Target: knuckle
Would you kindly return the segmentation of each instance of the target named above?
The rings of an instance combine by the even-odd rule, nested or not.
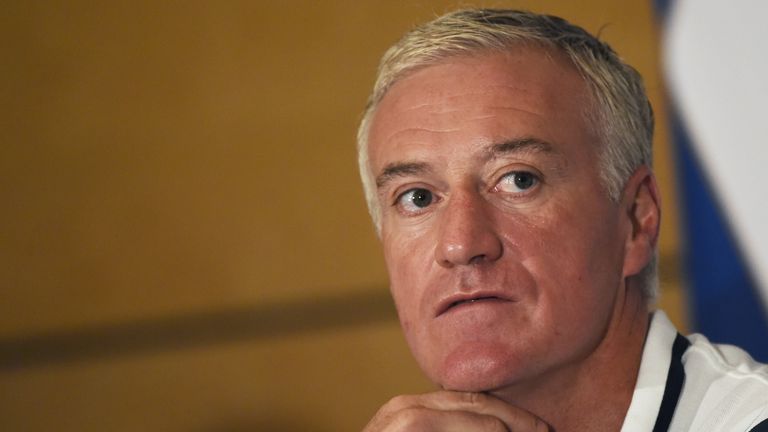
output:
[[[473,406],[480,405],[486,402],[487,396],[481,393],[472,392],[462,393],[462,401],[469,405]]]
[[[509,432],[509,430],[506,426],[500,419],[493,417],[483,416],[481,422],[483,423],[481,427],[484,432]]]
[[[424,425],[425,415],[425,409],[416,407],[409,407],[399,411],[397,415],[396,422],[399,428],[403,430],[414,430],[416,431],[421,430]]]
[[[414,397],[410,395],[399,395],[390,399],[384,406],[388,411],[397,411],[414,405]]]

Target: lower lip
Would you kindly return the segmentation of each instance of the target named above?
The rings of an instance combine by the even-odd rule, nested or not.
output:
[[[479,307],[481,308],[490,307],[494,307],[514,303],[508,300],[497,298],[489,298],[487,299],[483,299],[472,301],[463,302],[451,307],[442,313],[441,315],[444,315],[466,310],[474,309]]]

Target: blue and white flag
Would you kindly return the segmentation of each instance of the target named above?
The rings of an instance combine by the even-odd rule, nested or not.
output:
[[[715,342],[736,344],[746,349],[760,360],[768,362],[768,166],[768,2],[757,0],[735,0],[727,2],[711,0],[656,0],[656,5],[664,24],[663,44],[665,73],[675,114],[672,127],[681,202],[685,269],[687,273],[693,330],[702,332]]]

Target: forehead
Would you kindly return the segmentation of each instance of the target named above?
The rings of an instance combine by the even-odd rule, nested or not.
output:
[[[468,57],[458,57],[414,71],[394,84],[380,102],[372,119],[369,137],[369,151],[374,172],[392,157],[405,154],[423,147],[441,145],[446,152],[455,149],[455,143],[467,148],[516,138],[533,137],[546,142],[580,144],[594,142],[594,135],[585,114],[591,108],[591,98],[586,83],[567,57],[557,51],[531,47],[521,47],[514,52],[490,53]]]

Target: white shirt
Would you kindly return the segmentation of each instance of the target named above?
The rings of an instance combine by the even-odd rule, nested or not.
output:
[[[744,351],[734,346],[711,344],[704,336],[697,334],[682,338],[662,310],[653,313],[644,348],[638,377],[632,400],[622,427],[621,432],[693,431],[710,432],[768,432],[768,365],[757,363]]]

